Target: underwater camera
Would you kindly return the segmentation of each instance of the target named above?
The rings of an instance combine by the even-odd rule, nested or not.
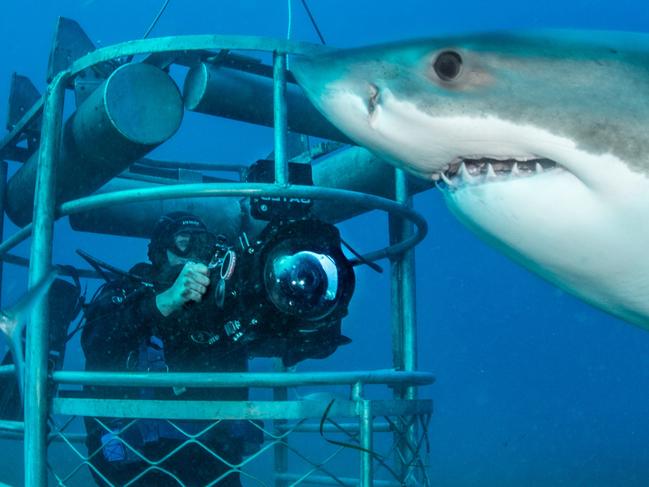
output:
[[[341,320],[346,314],[355,286],[355,276],[352,265],[342,251],[340,234],[336,226],[310,217],[311,199],[267,198],[253,197],[251,201],[251,215],[269,222],[252,243],[244,233],[236,245],[228,246],[223,242],[219,245],[210,265],[213,275],[219,275],[211,289],[217,305],[225,314],[225,332],[230,340],[247,345],[251,355],[265,357],[281,357],[285,365],[289,366],[307,358],[324,358],[332,354],[338,347],[352,341],[341,334]],[[272,161],[258,161],[248,174],[248,181],[272,180]],[[291,164],[289,180],[293,183],[310,184],[310,166],[305,164]]]

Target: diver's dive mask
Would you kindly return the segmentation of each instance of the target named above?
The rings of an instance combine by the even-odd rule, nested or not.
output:
[[[184,229],[171,236],[166,249],[181,258],[206,264],[210,262],[215,252],[216,238],[212,233],[203,231],[188,231]]]

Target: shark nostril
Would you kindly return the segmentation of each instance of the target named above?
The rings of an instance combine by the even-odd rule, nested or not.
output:
[[[369,94],[367,104],[368,113],[371,117],[374,113],[379,103],[380,96],[380,92],[378,87],[374,83],[369,83],[368,90]]]

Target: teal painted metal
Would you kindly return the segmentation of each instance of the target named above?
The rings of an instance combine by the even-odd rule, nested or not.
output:
[[[381,258],[395,256],[419,243],[425,237],[427,230],[427,223],[419,214],[408,208],[393,201],[375,196],[351,191],[296,185],[281,187],[273,184],[251,183],[206,183],[204,184],[189,184],[151,188],[127,190],[90,196],[62,204],[59,209],[59,215],[61,216],[111,205],[158,199],[184,198],[202,196],[281,196],[331,200],[344,204],[356,205],[360,208],[382,210],[413,221],[417,228],[417,232],[410,239],[365,255],[366,260],[376,260]]]
[[[76,416],[183,419],[194,420],[241,419],[292,420],[311,419],[319,421],[328,405],[329,400],[263,401],[231,401],[135,400],[56,397],[53,401],[53,413],[58,414]],[[406,401],[402,400],[335,400],[327,416],[336,417],[361,418],[370,411],[372,416],[430,414],[433,403],[429,400]],[[371,428],[371,422],[360,423],[361,437],[363,428]]]
[[[275,183],[281,186],[285,186],[289,183],[287,149],[287,122],[286,89],[286,54],[278,52],[274,52],[273,57],[273,73],[274,77],[273,90],[274,122],[274,148],[275,170]]]
[[[7,376],[12,375],[16,373],[14,365],[2,365],[4,366],[0,366],[0,376]]]
[[[4,255],[18,245],[29,238],[32,232],[32,224],[30,223],[13,234],[0,244],[0,256]]]
[[[75,61],[67,71],[67,75],[73,77],[85,70],[99,64],[119,58],[149,53],[162,53],[175,51],[233,50],[271,52],[275,51],[285,53],[310,55],[324,52],[331,49],[322,45],[262,37],[246,36],[201,35],[152,38],[125,42],[98,49]],[[43,96],[0,142],[0,152],[15,144],[26,127],[38,117],[43,110],[44,100]]]
[[[316,385],[341,385],[353,383],[400,385],[408,384],[417,385],[430,385],[436,380],[432,374],[420,371],[402,372],[391,370],[373,370],[375,371],[280,373],[275,372],[245,373],[181,373],[177,372],[161,373],[94,372],[74,371],[56,371],[52,374],[54,382],[60,384],[79,384],[100,386],[167,387],[181,386],[194,387],[262,387],[266,388],[279,387],[290,387]]]
[[[20,433],[24,432],[24,423],[20,421],[0,420],[0,430],[5,432]]]
[[[186,77],[183,90],[186,108],[191,111],[272,127],[274,118],[273,107],[273,80],[267,77],[207,63],[202,63],[190,69]],[[351,144],[353,143],[328,121],[310,102],[299,87],[288,83],[286,96],[287,100],[287,123],[289,131]]]
[[[329,155],[325,158],[315,161],[312,165],[313,181],[316,186],[342,189],[366,193],[391,199],[395,199],[395,172],[393,167],[362,147],[349,147]],[[358,210],[347,205],[343,207],[334,206],[316,201],[314,205],[314,211],[319,217],[328,221],[339,222],[359,214]],[[410,176],[409,181],[409,188],[412,193],[418,193],[433,187],[433,183]]]
[[[225,49],[270,51],[275,53],[275,91],[279,100],[283,98],[281,85],[286,53],[307,54],[330,49],[322,46],[256,37],[214,36],[187,36],[134,41],[100,49],[76,61],[68,71],[59,74],[49,88],[45,107],[42,139],[30,274],[30,284],[45,275],[51,259],[52,223],[54,218],[53,177],[60,139],[64,83],[66,79],[94,65],[114,58],[144,53],[159,53],[167,51],[199,51],[207,49]],[[354,384],[354,400],[333,403],[332,416],[358,417],[362,447],[372,448],[373,417],[384,415],[427,415],[432,411],[432,401],[408,400],[369,401],[361,397],[362,385],[382,383],[400,387],[430,384],[435,380],[431,374],[412,371],[398,372],[390,370],[338,373],[272,374],[150,374],[59,372],[52,374],[58,383],[168,387],[173,385],[219,387],[238,385],[245,387],[282,387],[306,385]],[[361,193],[317,187],[280,186],[288,181],[280,174],[276,181],[281,185],[247,184],[198,184],[140,190],[123,191],[84,198],[61,205],[57,216],[119,203],[202,196],[283,196],[330,200],[342,205],[355,205],[365,209],[379,209],[415,224],[416,231],[403,240],[366,256],[370,260],[386,257],[397,258],[424,238],[427,230],[425,221],[399,197],[399,182],[397,190],[397,202]],[[71,398],[54,398],[54,413],[102,416],[196,418],[225,418],[260,417],[281,419],[310,417],[316,419],[321,417],[326,402],[312,401],[193,402],[189,409],[186,401],[117,401]],[[28,342],[28,366],[25,443],[25,482],[28,487],[46,484],[46,436],[45,419],[47,415],[46,378],[47,327],[45,306],[39,306],[35,312]],[[408,332],[402,331],[400,341],[403,347],[398,362],[405,368],[416,365],[416,356],[407,351]],[[372,485],[372,454],[362,452],[361,485]],[[279,161],[283,159],[281,136],[286,137],[286,127],[280,112],[276,129],[281,134],[275,150]],[[15,237],[0,245],[0,255],[30,234],[28,226]],[[409,319],[407,313],[411,312],[414,321],[414,300],[406,300],[407,289],[401,291],[400,299],[409,308],[400,319],[403,325]]]
[[[71,398],[55,398],[53,409],[57,414],[102,417],[108,416],[130,418],[152,418],[202,420],[225,420],[242,419],[246,420],[263,419],[269,420],[278,419],[298,420],[304,418],[320,419],[327,406],[327,401],[190,401],[144,400],[89,399]],[[356,408],[352,401],[337,401],[332,408],[332,414],[343,417],[354,417]]]
[[[179,128],[183,115],[183,104],[178,88],[169,75],[157,67],[141,63],[129,63],[121,66],[110,74],[108,78],[84,100],[63,126],[64,136],[58,163],[61,174],[67,175],[56,183],[56,200],[60,202],[89,194],[120,173],[137,160],[170,138]],[[7,213],[14,223],[22,226],[31,221],[33,209],[35,175],[38,162],[38,154],[34,154],[10,179],[7,186]]]
[[[25,399],[24,413],[25,419],[25,486],[30,487],[39,487],[47,484],[47,420],[48,408],[47,385],[48,324],[48,299],[43,299],[34,308],[26,342]],[[57,159],[60,151],[61,131],[65,84],[68,78],[64,73],[57,76],[49,86],[45,103],[34,206],[34,236],[30,254],[29,285],[33,286],[46,276],[51,266],[54,213],[54,189]]]
[[[311,475],[305,479],[300,476],[293,474],[284,474],[282,475],[278,475],[278,478],[284,481],[289,485],[314,485],[320,486],[329,485],[356,487],[359,485],[359,480],[354,478],[342,477],[336,477],[336,479],[329,477],[315,475]],[[403,487],[404,484],[399,482],[386,480],[374,480],[372,486],[375,487]],[[294,482],[300,481],[301,482],[298,484]]]
[[[414,249],[410,249],[392,261],[391,289],[394,350],[394,364],[398,369],[406,371],[416,370],[417,364],[416,335],[416,303],[415,260]],[[410,426],[406,435],[398,440],[397,468],[402,478],[406,478],[411,465],[412,456],[416,449],[416,435],[415,426]],[[412,207],[412,199],[409,192],[407,178],[405,172],[399,169],[395,169],[395,199],[406,206]],[[413,229],[411,224],[403,220],[391,220],[390,225],[391,241],[399,241],[412,235]],[[416,387],[394,388],[395,398],[416,400],[417,392]]]
[[[361,459],[360,464],[360,487],[371,487],[374,485],[373,480],[373,460],[372,456],[373,446],[373,433],[372,428],[373,418],[372,401],[364,400],[360,402],[360,412],[359,416],[360,426],[360,447],[364,450],[360,452]]]
[[[108,206],[88,212],[77,213],[70,215],[70,224],[73,229],[115,235],[122,235],[146,238],[150,236],[157,221],[162,215],[177,211],[188,211],[202,219],[209,228],[217,229],[231,241],[235,241],[241,235],[244,230],[250,235],[250,230],[242,225],[249,220],[243,218],[240,197],[218,198],[205,197],[187,199],[166,199],[152,200],[124,205]],[[154,188],[169,185],[121,178],[112,180],[102,187],[97,194],[103,194],[116,191],[147,188]],[[184,183],[192,182],[185,179]]]
[[[283,441],[278,442],[274,447],[273,454],[275,481],[275,487],[287,487],[289,484],[281,476],[288,472],[289,463],[288,438],[288,434]],[[286,386],[273,387],[273,401],[287,401],[288,397],[288,390]],[[282,419],[273,421],[273,427],[276,435],[280,435],[287,430],[287,422]],[[274,371],[285,374],[287,372],[286,368],[279,359],[275,359],[274,364]]]
[[[412,247],[400,257],[401,273],[401,296],[403,341],[403,370],[412,371],[417,369],[417,364],[416,295],[415,251]],[[396,201],[412,209],[412,198],[409,191],[407,178],[404,170],[396,169]],[[411,238],[414,230],[410,222],[402,220],[401,224],[402,230],[399,240]]]
[[[98,49],[75,61],[69,70],[70,74],[75,75],[95,65],[121,57],[126,57],[149,53],[160,53],[176,51],[233,50],[270,52],[275,52],[298,55],[313,55],[331,51],[329,47],[316,44],[256,36],[199,35],[191,35],[189,36],[175,36],[152,38],[125,42]]]

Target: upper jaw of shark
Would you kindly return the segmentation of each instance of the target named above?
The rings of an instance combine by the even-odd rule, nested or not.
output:
[[[466,185],[472,185],[506,181],[518,178],[536,176],[548,171],[557,169],[557,163],[549,159],[529,157],[517,158],[496,158],[484,156],[468,156],[457,159],[445,167],[441,172],[432,174],[432,179],[443,182],[447,189],[453,190]]]

